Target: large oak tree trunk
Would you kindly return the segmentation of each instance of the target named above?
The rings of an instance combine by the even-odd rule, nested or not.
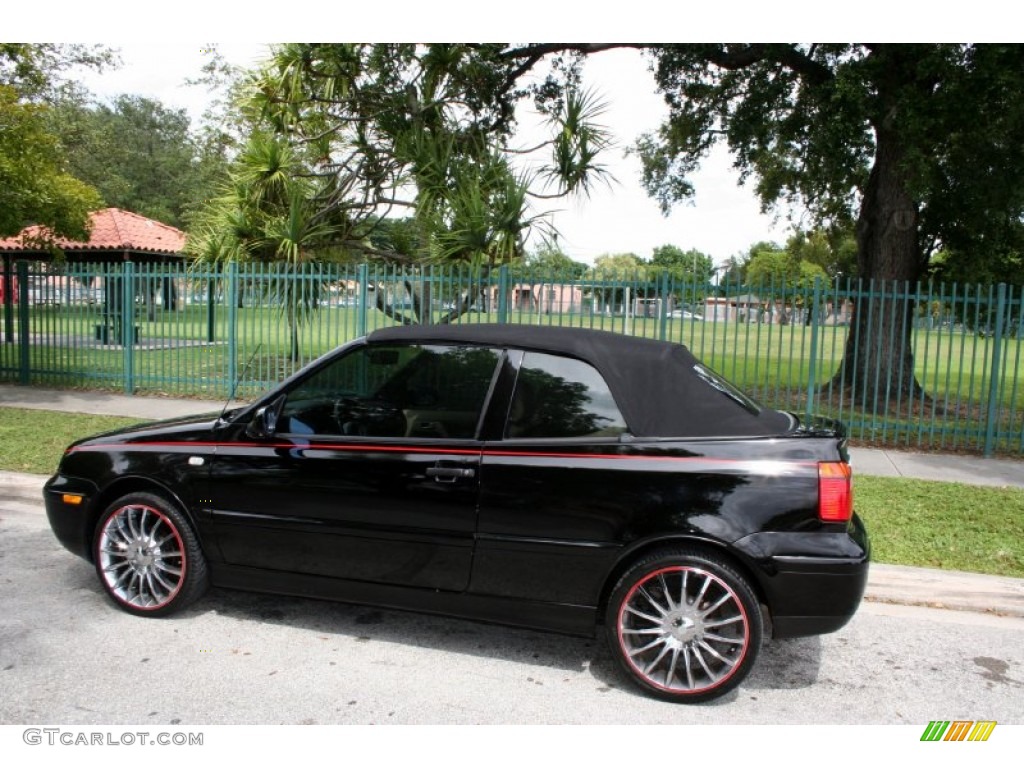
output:
[[[890,126],[876,126],[875,161],[865,190],[857,225],[859,275],[871,275],[872,280],[863,282],[864,293],[871,289],[873,296],[857,298],[842,365],[835,378],[836,382],[851,388],[857,401],[882,403],[922,391],[914,376],[912,340],[912,301],[907,297],[920,275],[921,262],[918,238],[918,208],[905,183],[901,167],[902,153],[898,136]]]

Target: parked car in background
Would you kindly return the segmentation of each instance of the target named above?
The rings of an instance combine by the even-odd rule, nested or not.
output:
[[[703,315],[682,309],[677,309],[669,312],[669,317],[694,321],[703,321],[704,319]]]
[[[738,686],[755,663],[765,632],[783,638],[831,632],[846,624],[859,605],[867,577],[869,544],[853,506],[844,427],[827,419],[806,420],[756,404],[676,344],[579,329],[487,324],[383,328],[323,356],[253,404],[224,414],[141,425],[70,445],[44,492],[51,527],[65,547],[94,563],[101,586],[117,606],[138,616],[163,616],[181,610],[213,585],[409,609],[567,633],[604,635],[623,670],[648,693],[673,701],[696,702],[719,696]]]

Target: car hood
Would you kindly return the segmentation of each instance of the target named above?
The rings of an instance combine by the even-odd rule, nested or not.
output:
[[[93,445],[128,444],[142,442],[157,442],[170,441],[177,442],[208,439],[220,420],[220,412],[212,412],[198,415],[141,423],[136,425],[98,434],[77,441],[68,448]]]

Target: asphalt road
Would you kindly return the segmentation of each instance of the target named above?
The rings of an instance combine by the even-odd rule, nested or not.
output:
[[[52,537],[40,506],[0,501],[0,724],[274,724],[475,723],[696,724],[827,723],[923,725],[934,719],[969,719],[1024,724],[1024,620],[983,614],[867,603],[846,629],[827,637],[768,642],[754,671],[739,690],[707,706],[678,706],[652,700],[637,692],[616,667],[603,642],[355,606],[215,590],[183,615],[161,620],[134,618],[114,608],[101,592],[91,566],[62,549]]]

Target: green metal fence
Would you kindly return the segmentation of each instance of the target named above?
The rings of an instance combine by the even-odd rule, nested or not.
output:
[[[897,447],[1024,454],[1024,386],[1020,386],[1024,317],[1021,287],[890,283],[843,280],[813,286],[692,284],[662,273],[620,278],[559,276],[511,266],[485,270],[453,267],[404,270],[374,265],[321,265],[292,270],[277,266],[231,265],[222,269],[173,265],[67,265],[60,270],[21,261],[4,279],[0,381],[63,387],[88,387],[215,398],[255,396],[320,354],[376,328],[403,322],[509,323],[585,327],[685,343],[699,357],[766,404],[800,413],[822,413],[843,419],[855,440]],[[912,371],[891,381],[876,349],[908,346],[913,355]],[[872,373],[852,379],[846,376],[850,355],[863,357]]]

